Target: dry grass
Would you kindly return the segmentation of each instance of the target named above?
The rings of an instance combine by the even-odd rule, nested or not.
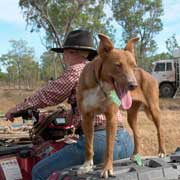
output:
[[[174,152],[177,147],[180,146],[180,109],[178,110],[173,110],[165,109],[167,110],[162,110],[162,117],[161,122],[164,133],[165,138],[165,142],[166,152],[169,153]],[[157,155],[158,151],[158,147],[157,132],[153,122],[148,119],[143,111],[141,111],[138,116],[138,124],[139,134],[141,145],[141,154],[144,155]],[[130,129],[126,119],[126,113],[123,113],[124,120],[124,124],[127,129],[132,133],[131,129]]]
[[[165,144],[167,153],[175,152],[176,147],[180,146],[180,98],[179,100],[169,99],[162,99],[161,98],[160,103],[162,119],[161,121],[164,132],[165,138]],[[141,143],[141,154],[144,155],[157,155],[158,147],[157,138],[157,134],[156,129],[153,123],[149,120],[147,118],[143,111],[140,111],[138,118],[139,135]],[[0,100],[1,98],[0,110],[1,112],[5,112],[10,108],[14,106],[15,104],[20,102],[26,97],[32,93],[32,91],[27,91],[7,90],[0,90]],[[126,112],[122,112],[123,116],[123,119],[125,127],[132,133],[127,122],[126,117]],[[6,122],[6,124],[8,123],[10,122]]]

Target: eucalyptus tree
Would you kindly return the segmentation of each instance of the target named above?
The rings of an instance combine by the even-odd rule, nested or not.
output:
[[[31,31],[37,31],[41,29],[45,30],[46,36],[45,38],[46,40],[45,46],[48,48],[53,45],[58,47],[62,45],[64,37],[66,36],[68,32],[74,29],[81,28],[86,28],[93,32],[103,32],[112,37],[114,30],[111,21],[110,16],[109,18],[104,10],[108,0],[49,0],[19,0],[19,4],[22,9],[24,16],[28,26],[31,27]]]
[[[44,52],[41,57],[41,69],[40,67],[41,71],[40,73],[41,75],[41,79],[47,81],[51,79],[56,79],[62,74],[63,70],[61,66],[59,66],[60,62],[58,61],[60,61],[58,57],[55,53],[49,52]],[[55,67],[57,68],[54,68]]]
[[[113,0],[111,1],[112,5],[111,8],[112,6],[113,15],[115,18],[117,22],[122,28],[122,38],[126,41],[130,38],[137,36],[141,39],[140,40],[137,47],[138,51],[138,56],[139,64],[143,67],[145,63],[144,61],[145,57],[146,57],[153,54],[156,50],[157,49],[157,45],[155,41],[155,36],[162,30],[163,26],[161,19],[161,17],[163,14],[162,0],[130,0],[126,1],[118,0]]]
[[[172,58],[174,50],[180,48],[180,46],[177,41],[176,36],[174,33],[171,37],[170,37],[165,41],[167,50],[168,50],[168,52]]]
[[[42,42],[47,49],[49,49],[52,47],[62,47],[63,41],[69,31],[80,28],[87,29],[93,32],[101,32],[113,37],[115,31],[110,17],[108,17],[105,11],[105,7],[108,1],[106,0],[48,0],[19,0],[19,6],[21,7],[24,16],[27,23],[27,26],[31,28],[31,32],[36,31],[40,31],[41,29],[45,32],[45,36]],[[56,67],[54,62],[54,68],[55,72],[58,72],[57,65]],[[62,57],[58,54],[62,67],[63,67],[62,60],[61,62]],[[97,45],[97,41],[96,42]]]
[[[22,85],[23,80],[29,81],[35,79],[37,79],[37,77],[35,77],[35,73],[33,73],[35,70],[38,71],[38,64],[34,59],[34,50],[33,48],[28,46],[28,43],[24,40],[9,40],[11,48],[10,49],[7,53],[2,55],[0,58],[1,62],[6,70],[8,74],[9,78],[9,81],[13,82],[15,85],[17,80],[18,84],[18,87],[21,88],[21,83]],[[28,79],[28,74],[30,74],[31,79]]]

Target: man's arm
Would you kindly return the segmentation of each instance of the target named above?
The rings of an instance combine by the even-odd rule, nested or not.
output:
[[[20,110],[21,110],[25,107],[30,108],[28,107],[39,108],[44,108],[44,107],[56,105],[62,102],[70,96],[71,91],[75,84],[77,80],[77,79],[76,75],[75,77],[73,71],[69,70],[67,70],[60,78],[47,84],[47,85],[39,90],[31,96],[25,100],[25,102],[18,105],[17,104],[17,109]]]
[[[77,73],[72,69],[67,69],[60,78],[47,84],[47,85],[42,88],[34,93],[34,94],[26,99],[25,100],[24,102],[19,104],[15,107],[11,109],[6,113],[6,117],[9,119],[13,113],[16,113],[20,111],[26,110],[30,108],[44,108],[44,107],[56,105],[62,102],[69,97],[72,89],[77,81],[79,77],[79,73]]]

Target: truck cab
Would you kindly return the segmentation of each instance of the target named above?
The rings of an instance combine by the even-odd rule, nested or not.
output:
[[[176,63],[174,59],[167,59],[165,60],[160,60],[152,63],[153,67],[152,70],[152,75],[157,79],[159,84],[160,96],[165,97],[172,97],[174,95],[176,88]]]

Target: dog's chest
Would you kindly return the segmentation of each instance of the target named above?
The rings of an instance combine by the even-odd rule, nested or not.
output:
[[[108,105],[112,103],[111,99],[108,96],[109,93],[112,88],[108,83],[101,83],[101,87],[99,86],[96,87],[85,91],[83,93],[83,100],[82,102],[83,110],[87,112],[93,111],[97,111],[97,113],[103,113]]]

